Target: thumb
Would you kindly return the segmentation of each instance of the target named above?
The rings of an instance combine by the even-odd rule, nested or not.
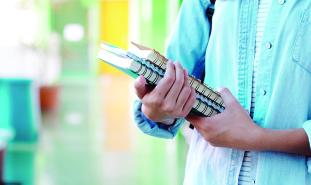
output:
[[[136,96],[137,95],[139,99],[142,99],[148,91],[146,85],[146,81],[144,77],[143,76],[139,76],[135,81],[134,83],[134,87],[136,92]]]
[[[236,99],[232,94],[229,89],[225,88],[221,88],[220,87],[219,92],[223,100],[225,105],[229,105],[237,101],[236,100]]]
[[[206,118],[198,116],[191,114],[189,114],[185,119],[197,128],[199,128],[204,124],[205,120],[204,119]]]

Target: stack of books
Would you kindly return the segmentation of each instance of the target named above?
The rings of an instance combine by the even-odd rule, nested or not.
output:
[[[165,72],[168,59],[155,50],[135,43],[131,43],[132,45],[128,52],[122,49],[111,45],[106,43],[102,43],[100,49],[98,53],[98,58],[105,62],[106,62],[135,78],[141,75],[144,76],[148,84],[152,86],[156,86],[163,77]],[[210,117],[225,110],[224,103],[219,93],[215,91],[194,77],[190,75],[188,77],[188,82],[196,91],[196,100],[191,112],[197,115]]]

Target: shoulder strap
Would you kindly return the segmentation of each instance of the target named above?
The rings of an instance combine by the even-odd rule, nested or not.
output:
[[[192,72],[192,75],[198,79],[200,79],[202,81],[204,80],[205,74],[205,60],[201,60],[203,61],[196,62],[196,63]],[[210,34],[212,31],[212,20],[214,13],[215,10],[214,5],[216,1],[217,0],[210,0],[211,4],[211,6],[207,7],[206,12],[205,12],[207,17],[210,24]]]
[[[209,6],[206,10],[206,12],[205,12],[208,19],[211,25],[212,25],[212,19],[215,9],[214,5],[215,5],[216,0],[210,0],[212,6]]]
[[[202,81],[203,83],[205,76],[205,60],[201,60],[203,61],[196,62],[196,63],[192,72],[192,75],[196,78]],[[214,14],[215,8],[215,4],[216,0],[210,0],[212,6],[210,6],[206,9],[205,13],[207,17],[210,24],[210,34],[212,31],[212,19]],[[194,129],[194,127],[191,123],[189,126],[189,128]]]

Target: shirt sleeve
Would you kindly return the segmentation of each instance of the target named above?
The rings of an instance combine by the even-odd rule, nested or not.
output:
[[[305,131],[308,137],[310,150],[311,150],[311,120],[306,121],[303,125],[303,128]],[[308,157],[307,160],[308,173],[311,173],[311,157]]]
[[[171,60],[180,62],[182,66],[186,69],[191,73],[192,72],[196,62],[204,62],[207,44],[209,39],[210,29],[210,25],[205,13],[207,8],[211,4],[209,0],[184,0],[181,6],[177,20],[176,24],[166,47],[166,54],[167,58]],[[166,138],[173,138],[184,121],[184,119],[177,119],[174,124],[168,127],[154,122],[150,120],[142,113],[141,108],[141,102],[135,100],[134,105],[134,116],[135,122],[140,129],[140,130],[149,135],[157,137]]]
[[[166,54],[167,58],[171,60],[180,62],[183,67],[187,69],[190,73],[192,72],[196,62],[204,62],[207,45],[209,40],[210,30],[211,26],[206,15],[206,8],[212,5],[209,0],[184,0],[181,6],[177,21],[174,27],[172,34],[169,39],[166,48]]]
[[[170,125],[166,125],[157,123],[149,119],[142,113],[141,108],[142,104],[140,101],[136,100],[134,103],[134,120],[140,130],[144,133],[152,136],[169,139],[174,137],[177,133],[179,128],[182,124],[184,121],[184,119],[177,119],[174,124]]]

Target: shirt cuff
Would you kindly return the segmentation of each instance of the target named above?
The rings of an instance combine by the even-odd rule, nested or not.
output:
[[[151,125],[153,126],[157,125],[158,127],[163,129],[165,130],[169,130],[171,126],[175,125],[176,124],[176,120],[171,124],[169,125],[157,122],[155,122],[152,120],[146,117],[146,116],[142,111],[141,113],[141,117],[147,122]]]

